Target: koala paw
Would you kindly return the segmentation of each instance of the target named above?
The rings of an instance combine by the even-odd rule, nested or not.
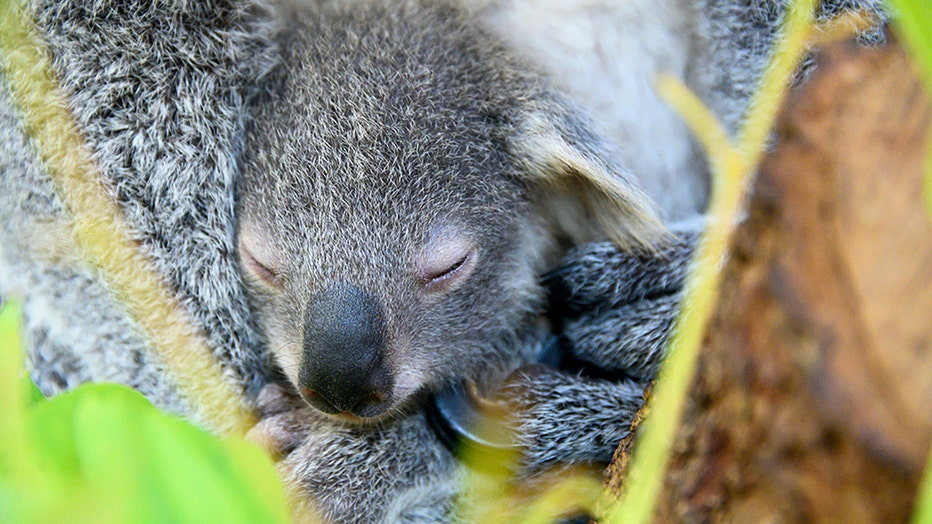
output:
[[[295,394],[290,392],[277,383],[270,383],[261,390],[256,400],[256,409],[259,419],[256,425],[246,434],[246,438],[259,446],[275,460],[278,461],[286,457],[299,446],[308,434],[312,417],[308,406]]]
[[[492,395],[494,401],[507,407],[516,439],[524,451],[523,472],[531,475],[555,466],[609,462],[617,444],[628,434],[631,421],[642,405],[644,388],[658,371],[680,307],[683,286],[693,252],[700,236],[701,220],[672,228],[674,235],[655,250],[628,252],[606,242],[581,245],[566,255],[560,267],[547,275],[543,282],[550,292],[550,317],[561,341],[556,358],[546,357],[552,366],[529,364],[516,369]]]
[[[520,475],[533,476],[551,467],[599,463],[608,463],[619,442],[627,435],[630,422],[642,404],[644,384],[628,379],[617,381],[586,378],[537,364],[530,364],[517,369],[507,378],[492,399],[506,407],[509,413],[509,420],[523,453]]]

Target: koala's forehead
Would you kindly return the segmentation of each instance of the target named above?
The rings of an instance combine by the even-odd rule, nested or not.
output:
[[[504,181],[495,173],[487,173],[485,185],[479,176],[459,173],[455,169],[445,173],[440,169],[427,173],[415,173],[399,168],[359,176],[349,173],[322,170],[313,162],[297,162],[283,168],[289,175],[269,178],[246,192],[243,209],[248,218],[258,219],[268,234],[279,239],[281,247],[292,247],[300,251],[318,246],[329,246],[335,249],[318,262],[332,264],[339,258],[411,257],[423,245],[437,228],[452,227],[478,241],[501,234],[525,209],[524,190],[517,183]]]

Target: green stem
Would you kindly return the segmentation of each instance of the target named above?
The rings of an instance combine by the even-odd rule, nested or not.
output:
[[[606,523],[643,524],[653,517],[663,483],[673,443],[679,427],[689,388],[692,384],[701,343],[709,320],[717,302],[721,278],[720,267],[727,254],[728,241],[744,201],[745,191],[763,153],[772,125],[800,59],[806,50],[812,29],[815,0],[797,0],[788,11],[784,34],[776,49],[758,90],[750,104],[737,147],[732,147],[720,138],[720,131],[708,124],[708,119],[692,111],[684,117],[707,147],[714,173],[714,191],[710,208],[710,225],[703,237],[686,289],[685,308],[678,319],[668,358],[663,367],[651,404],[650,414],[641,427],[622,500],[607,513]],[[674,105],[687,110],[696,104],[689,100],[673,100]]]

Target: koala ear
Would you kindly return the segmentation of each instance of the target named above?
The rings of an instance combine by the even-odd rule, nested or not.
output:
[[[597,137],[589,132],[580,120],[570,115],[562,116],[540,112],[525,115],[512,138],[512,148],[523,172],[529,178],[537,205],[556,233],[574,244],[599,240],[611,240],[624,249],[637,247],[649,249],[668,234],[659,217],[651,199],[638,188],[632,177],[610,160],[609,155]]]

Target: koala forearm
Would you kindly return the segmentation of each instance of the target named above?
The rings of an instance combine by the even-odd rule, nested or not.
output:
[[[521,368],[508,379],[498,395],[514,406],[519,434],[525,449],[523,463],[528,474],[559,464],[608,462],[618,442],[627,434],[631,420],[642,404],[644,387],[655,375],[661,363],[683,293],[682,289],[689,262],[699,237],[699,229],[691,226],[655,252],[629,253],[603,243],[582,246],[567,256],[562,267],[552,274],[551,285],[558,287],[550,301],[564,317],[558,319],[569,350],[575,359],[598,369],[600,374],[615,375],[613,380],[590,378],[534,365]]]
[[[583,245],[571,250],[561,262],[561,266],[545,276],[545,284],[550,291],[551,308],[561,315],[570,317],[597,309],[611,308],[675,292],[681,288],[689,269],[689,264],[700,235],[702,221],[692,221],[685,227],[673,227],[671,238],[660,242],[655,251],[625,251],[610,243],[604,242]]]
[[[129,385],[145,393],[162,408],[180,414],[191,414],[190,406],[181,398],[173,381],[148,355],[147,344],[139,329],[101,281],[94,270],[86,265],[78,254],[71,227],[72,218],[65,209],[33,148],[28,135],[18,118],[10,92],[5,83],[0,86],[0,180],[4,189],[0,193],[0,294],[23,298],[24,320],[24,336],[28,351],[29,368],[36,383],[45,395],[52,395],[86,381],[109,380]]]
[[[649,381],[655,377],[665,355],[666,347],[681,305],[682,292],[676,292],[651,300],[646,300],[600,312],[591,313],[570,321],[564,326],[563,335],[567,339],[575,357],[583,361],[594,364],[607,371],[620,372],[629,377],[641,381]]]
[[[218,359],[251,389],[259,387],[265,370],[258,349],[259,341],[241,284],[233,251],[233,186],[237,172],[248,99],[259,77],[271,61],[264,47],[270,47],[264,27],[249,11],[257,7],[246,1],[177,2],[159,5],[139,2],[89,2],[61,0],[29,3],[39,38],[46,44],[57,79],[97,165],[103,184],[123,212],[123,221],[208,340]],[[119,379],[91,359],[84,363],[89,375],[97,379]],[[31,187],[46,184],[44,179],[31,177],[21,184],[25,191],[13,197],[28,201]],[[102,326],[84,323],[77,318],[65,320],[92,333]],[[159,358],[145,357],[156,367]]]
[[[580,246],[569,253],[560,267],[549,275],[547,284],[550,291],[551,317],[554,317],[574,356],[607,371],[620,372],[632,378],[646,380],[653,378],[662,360],[666,343],[679,309],[683,286],[699,239],[703,222],[697,220],[673,226],[671,238],[659,245],[656,251],[625,252],[608,243],[599,243]]]

